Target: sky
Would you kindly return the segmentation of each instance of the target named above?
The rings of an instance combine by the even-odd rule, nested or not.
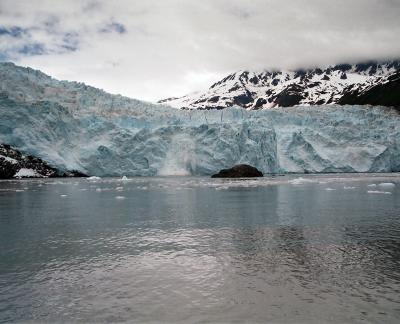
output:
[[[337,63],[382,59],[400,58],[400,0],[202,0],[117,0],[113,1],[79,0],[0,0],[0,61],[11,61],[17,64],[38,69],[58,79],[83,82],[110,92],[148,101],[183,95],[198,90],[203,90],[226,75],[239,70],[287,69],[320,66]]]

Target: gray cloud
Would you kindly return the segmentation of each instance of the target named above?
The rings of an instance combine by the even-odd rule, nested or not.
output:
[[[400,57],[400,43],[397,38],[400,33],[400,1],[396,0],[232,0],[160,0],[80,1],[76,0],[60,1],[45,0],[31,1],[0,0],[0,59],[10,59],[19,64],[35,67],[58,78],[83,81],[112,92],[149,100],[184,94],[191,91],[204,88],[224,75],[240,69],[289,68],[305,67],[343,62]]]
[[[115,22],[113,22],[106,25],[106,26],[100,29],[100,32],[105,33],[116,32],[120,34],[122,34],[126,33],[126,27],[122,24]]]

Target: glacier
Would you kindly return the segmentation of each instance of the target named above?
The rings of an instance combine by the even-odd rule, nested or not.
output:
[[[359,106],[302,106],[254,111],[234,107],[219,111],[215,110],[205,111],[177,110],[167,106],[157,105],[107,93],[81,83],[56,80],[39,71],[16,66],[10,63],[0,63],[0,143],[6,143],[28,154],[38,156],[59,169],[76,170],[95,176],[132,176],[209,175],[239,163],[245,163],[256,167],[264,173],[386,172],[400,172],[400,115],[396,110],[383,107]]]

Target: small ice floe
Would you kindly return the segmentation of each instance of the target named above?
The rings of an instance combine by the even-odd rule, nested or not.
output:
[[[128,181],[129,179],[125,176],[124,175],[121,179],[121,181]]]
[[[372,190],[371,191],[367,191],[367,193],[372,194],[385,194],[389,195],[393,193],[385,191],[380,191]]]
[[[290,183],[294,185],[300,185],[300,184],[313,182],[314,181],[310,179],[306,179],[304,178],[301,177],[287,181]]]
[[[101,180],[101,178],[97,176],[90,176],[92,177],[88,177],[87,180],[92,181],[96,181]]]
[[[24,190],[22,189],[16,189],[15,192],[24,192]]]
[[[376,184],[369,184],[368,187],[376,187]]]
[[[124,188],[122,187],[116,187],[115,190],[119,191],[123,191]]]
[[[96,188],[96,192],[101,192],[103,190],[100,188]]]
[[[382,183],[378,184],[379,187],[386,188],[394,188],[395,186],[395,184],[393,183]]]
[[[324,189],[327,191],[334,191],[337,189],[332,188],[328,188],[330,187]]]
[[[125,196],[116,196],[115,199],[120,200],[122,200],[126,198]]]
[[[218,190],[225,190],[229,189],[229,186],[219,186],[214,189]]]
[[[356,189],[356,187],[346,186],[344,186],[344,190],[351,190]]]
[[[64,197],[63,198],[68,196],[65,194],[61,194],[60,197]]]

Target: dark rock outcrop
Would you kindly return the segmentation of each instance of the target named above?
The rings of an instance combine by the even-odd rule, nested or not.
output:
[[[290,85],[280,93],[276,97],[275,101],[279,106],[284,107],[290,107],[296,105],[298,105],[302,99],[304,99],[303,93],[304,89],[301,86],[297,85]]]
[[[81,172],[73,170],[69,171],[62,171],[52,167],[40,158],[30,155],[24,155],[19,151],[6,144],[0,144],[0,179],[23,178],[27,177],[32,178],[66,177],[84,177],[88,176]]]
[[[240,178],[259,177],[263,177],[263,174],[256,168],[249,165],[243,164],[239,164],[241,165],[236,165],[231,168],[221,170],[219,173],[212,175],[212,178]]]
[[[376,85],[362,92],[357,89],[350,88],[345,90],[343,97],[339,100],[339,104],[357,105],[380,105],[385,106],[400,107],[400,72],[389,77],[386,83]]]

